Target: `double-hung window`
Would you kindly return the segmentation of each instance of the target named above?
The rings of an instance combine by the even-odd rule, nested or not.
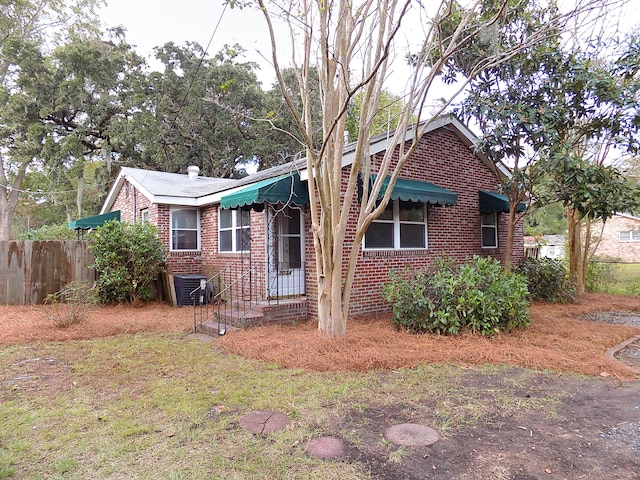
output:
[[[381,215],[369,226],[365,235],[364,244],[364,249],[427,249],[427,220],[426,205],[423,203],[398,200],[391,200]]]
[[[219,209],[219,252],[244,252],[250,250],[250,211],[246,210],[228,209]]]
[[[482,235],[482,248],[498,248],[498,233],[497,212],[490,212],[482,214],[481,237]]]
[[[196,251],[200,250],[200,215],[198,209],[184,208],[172,208],[170,211],[170,223],[171,227],[170,246],[170,251]]]
[[[640,231],[620,231],[619,234],[619,242],[640,242]]]

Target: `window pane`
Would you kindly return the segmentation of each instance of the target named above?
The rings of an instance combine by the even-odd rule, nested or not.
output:
[[[424,222],[424,208],[422,203],[418,203],[410,202],[400,201],[399,208],[399,217],[400,221]]]
[[[300,237],[282,237],[280,240],[280,245],[279,260],[282,265],[282,268],[287,269],[295,268],[296,269],[301,268],[301,252]]]
[[[221,209],[220,211],[219,209],[220,223],[220,228],[231,228],[232,226],[232,210],[226,209]]]
[[[191,230],[175,230],[173,236],[174,241],[173,246],[174,250],[197,250],[198,246],[197,241],[197,231]]]
[[[287,234],[300,234],[301,230],[300,229],[300,215],[298,211],[290,210],[289,215],[284,223],[283,227],[285,231],[282,233]]]
[[[250,210],[241,210],[238,212],[242,212],[238,215],[237,222],[238,222],[237,227],[244,226],[249,226],[250,224]]]
[[[394,241],[393,237],[394,225],[391,223],[387,223],[373,222],[369,227],[365,235],[365,248],[394,248]]]
[[[232,251],[232,233],[231,229],[226,231],[219,231],[220,244],[219,249],[224,252],[228,252]]]
[[[245,228],[241,229],[236,229],[236,251],[246,251],[250,250],[250,228]]]
[[[380,216],[379,215],[378,220],[393,220],[393,200],[390,200],[387,206]]]
[[[496,221],[497,215],[493,212],[491,213],[487,213],[483,214],[482,219],[482,224],[483,226],[487,226],[491,225],[492,226],[497,224]]]
[[[172,210],[172,228],[177,229],[197,229],[197,210],[183,209],[179,210]]]
[[[482,227],[482,247],[497,247],[497,229],[494,227]]]
[[[400,248],[426,248],[425,235],[425,229],[424,225],[414,224],[400,224]]]

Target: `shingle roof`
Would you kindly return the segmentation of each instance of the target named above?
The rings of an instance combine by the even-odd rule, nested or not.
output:
[[[188,175],[155,171],[128,167],[122,167],[122,171],[127,177],[145,188],[151,194],[155,196],[159,195],[175,197],[196,198],[219,192],[234,187],[238,185],[238,180],[214,178],[201,176],[191,179]]]

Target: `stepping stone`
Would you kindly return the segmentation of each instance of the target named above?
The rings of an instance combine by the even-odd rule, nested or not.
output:
[[[439,440],[439,435],[437,431],[429,427],[419,424],[409,423],[405,423],[392,426],[387,429],[385,433],[385,438],[393,443],[398,445],[411,447],[424,446],[429,446],[435,443]]]
[[[241,427],[255,434],[266,434],[282,430],[289,424],[290,420],[286,415],[272,411],[256,411],[241,418],[239,423]]]
[[[343,442],[339,438],[327,436],[310,439],[304,446],[305,451],[314,458],[323,459],[334,459],[342,456],[345,450]]]

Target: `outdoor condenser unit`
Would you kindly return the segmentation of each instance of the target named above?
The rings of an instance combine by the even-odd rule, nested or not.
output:
[[[201,305],[208,300],[210,287],[208,286],[203,293],[200,289],[202,282],[206,282],[206,277],[197,275],[183,275],[181,276],[174,276],[174,283],[177,302],[178,306],[189,306],[194,305],[194,300],[191,296],[191,292],[198,289],[195,293],[195,305]]]

